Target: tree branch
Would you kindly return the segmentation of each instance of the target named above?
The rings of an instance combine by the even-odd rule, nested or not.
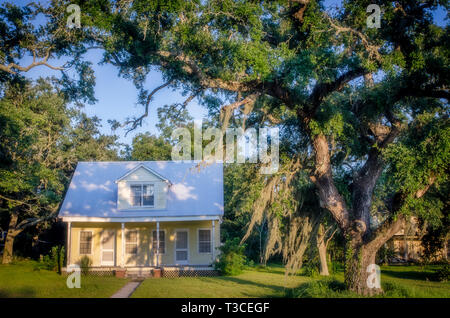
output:
[[[58,67],[48,64],[48,60],[50,56],[50,54],[51,48],[49,48],[46,53],[42,61],[36,61],[36,53],[34,48],[32,51],[33,57],[33,61],[32,63],[25,67],[19,65],[15,63],[10,63],[7,65],[1,65],[0,63],[0,70],[7,72],[11,74],[16,74],[18,73],[12,70],[16,69],[23,72],[26,72],[35,67],[42,65],[54,70],[64,70],[64,68],[62,67]]]
[[[349,213],[344,200],[337,189],[334,182],[332,174],[329,147],[328,142],[325,135],[320,134],[312,137],[313,141],[313,145],[315,152],[315,169],[314,173],[310,178],[313,183],[317,186],[321,203],[321,206],[329,210],[340,227],[344,232],[348,232],[350,226]]]
[[[311,115],[314,115],[316,111],[319,107],[321,103],[327,96],[336,91],[340,90],[350,81],[366,74],[370,72],[362,68],[359,68],[352,70],[345,73],[340,76],[334,81],[330,83],[320,83],[316,84],[308,100],[308,104],[312,107],[310,111]]]
[[[125,135],[126,135],[131,131],[137,128],[138,125],[142,127],[142,122],[144,118],[148,116],[149,105],[154,95],[160,90],[168,86],[173,82],[171,81],[168,82],[163,84],[159,86],[152,90],[152,91],[147,97],[147,99],[145,105],[145,110],[144,114],[137,118],[132,120],[128,120],[121,126],[125,126],[131,124],[132,124],[132,127],[127,130]]]

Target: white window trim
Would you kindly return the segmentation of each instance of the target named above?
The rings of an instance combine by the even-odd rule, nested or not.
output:
[[[130,193],[130,204],[131,208],[153,208],[155,207],[156,195],[156,186],[155,182],[138,181],[134,181],[132,182],[128,182],[128,185]],[[143,205],[143,186],[145,185],[149,185],[153,186],[153,205]],[[133,195],[132,190],[132,186],[136,186],[138,185],[142,186],[141,187],[141,194],[140,199],[141,205],[136,206],[132,204],[132,202],[131,198]]]
[[[198,254],[212,254],[212,248],[213,250],[212,241],[212,228],[198,228],[197,231],[197,250]],[[199,234],[200,230],[209,230],[210,234],[210,252],[200,252],[200,236]]]
[[[164,232],[164,253],[159,253],[159,255],[166,255],[167,251],[167,242],[166,244],[167,238],[167,234],[166,229],[160,229],[159,231],[162,232]],[[157,229],[152,229],[152,243],[151,248],[153,251],[153,242],[154,244],[153,237],[153,233],[158,231],[156,230]],[[156,255],[156,251],[155,250],[154,255]],[[160,243],[161,245],[161,241],[160,239]]]
[[[175,232],[174,251],[174,264],[179,265],[185,265],[190,263],[190,259],[189,236],[189,229],[185,228],[178,228],[173,232]],[[186,248],[187,254],[187,258],[186,262],[180,263],[177,261],[176,256],[177,249],[176,244],[177,236],[177,232],[184,232],[182,231],[187,232],[187,250]]]
[[[138,255],[139,253],[139,241],[140,233],[139,229],[135,228],[128,228],[130,229],[125,228],[125,237],[124,235],[125,243],[124,241],[125,249],[125,255]],[[127,253],[127,248],[126,250],[127,244],[127,232],[129,232],[130,231],[135,231],[137,232],[136,245],[136,254]]]
[[[78,232],[79,251],[79,255],[93,255],[93,248],[94,238],[94,234],[93,230],[88,230],[80,229],[79,234]],[[81,232],[90,232],[91,234],[91,247],[90,249],[91,253],[81,253]]]

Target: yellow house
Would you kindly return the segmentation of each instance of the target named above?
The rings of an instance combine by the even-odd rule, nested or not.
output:
[[[221,162],[199,167],[198,162],[149,161],[145,162],[80,162],[75,171],[58,216],[67,224],[67,266],[78,264],[85,255],[91,259],[91,269],[99,271],[126,270],[130,273],[149,271],[154,268],[191,268],[212,269],[211,265],[217,256],[217,249],[220,244],[220,225],[223,214],[223,167]]]

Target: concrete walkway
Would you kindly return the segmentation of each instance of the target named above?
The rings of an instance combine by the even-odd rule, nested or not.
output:
[[[109,298],[129,298],[135,290],[142,282],[143,281],[133,281],[126,284],[126,285],[113,295]]]

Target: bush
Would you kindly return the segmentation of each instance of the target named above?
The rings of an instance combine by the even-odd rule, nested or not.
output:
[[[404,287],[399,285],[395,283],[388,282],[382,285],[384,293],[379,297],[400,298],[409,298],[414,297],[410,291]]]
[[[307,263],[307,264],[303,266],[303,275],[310,277],[315,277],[319,276],[319,269],[316,265],[316,264],[311,263]]]
[[[83,275],[87,275],[88,274],[90,267],[91,269],[92,262],[91,258],[90,258],[86,255],[82,257],[80,261],[80,266],[81,272]]]
[[[450,266],[448,263],[443,265],[436,270],[435,275],[436,280],[441,282],[445,282],[449,281],[450,275]]]
[[[345,291],[345,285],[341,282],[335,279],[328,278],[316,280],[308,283],[303,284],[297,289],[292,292],[292,296],[298,298],[327,298],[346,297],[350,297],[351,293]]]
[[[56,271],[61,274],[61,268],[64,266],[65,250],[63,246],[53,246],[49,254],[44,256],[40,264],[39,268],[42,268],[48,270]]]
[[[339,272],[343,272],[344,270],[344,265],[340,262],[334,261],[330,263],[330,267],[329,265],[330,273],[335,274]]]
[[[246,258],[244,254],[245,246],[239,244],[239,238],[234,238],[233,240],[227,241],[224,245],[219,248],[221,252],[219,259],[214,265],[215,269],[219,271],[221,275],[230,276],[234,276],[242,273],[246,263]]]

